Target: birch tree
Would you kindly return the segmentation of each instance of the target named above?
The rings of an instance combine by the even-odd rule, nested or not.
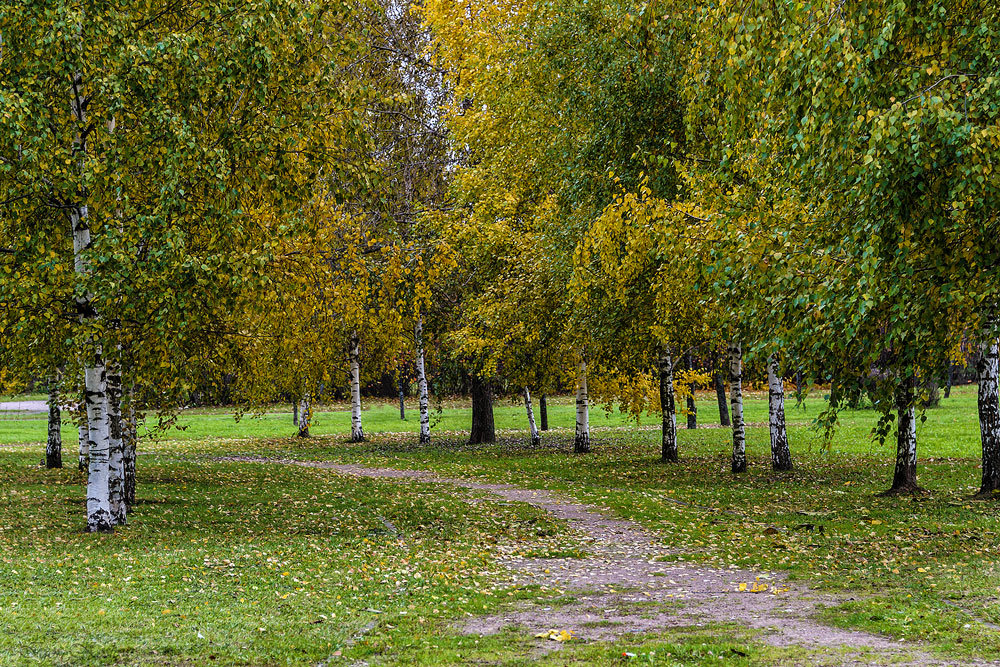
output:
[[[784,389],[779,356],[775,353],[768,356],[768,369],[769,425],[772,466],[774,470],[782,471],[792,469],[792,463],[785,420],[784,397]]]
[[[574,453],[590,453],[589,403],[589,398],[587,384],[587,361],[581,358],[578,368],[575,402],[576,412],[574,446]]]
[[[541,443],[541,439],[539,431],[536,425],[533,409],[531,397],[529,389],[526,386],[523,391],[523,396],[526,412],[527,420],[529,428],[530,442],[533,447],[538,447]]]
[[[428,444],[431,440],[428,390],[428,386],[425,368],[425,362],[423,342],[423,325],[422,318],[418,317],[414,336],[415,346],[416,369],[418,389],[419,425],[420,423],[419,440],[420,444]]]
[[[985,497],[994,497],[1000,489],[1000,391],[998,391],[998,374],[1000,374],[1000,342],[996,338],[984,340],[980,346],[980,358],[977,365],[977,371],[979,380],[977,397],[982,453],[982,478],[979,495]]]
[[[676,415],[673,382],[673,362],[669,348],[664,350],[660,358],[659,369],[661,421],[661,460],[665,462],[677,462],[678,456]]]
[[[732,342],[729,348],[729,367],[730,397],[732,421],[732,473],[739,473],[746,472],[748,466],[746,452],[745,427],[743,417],[743,401],[742,388],[743,368],[742,347],[739,342]]]
[[[56,378],[50,378],[49,382],[48,403],[48,423],[45,455],[46,469],[62,468],[62,446],[61,425],[62,425],[59,390]]]
[[[351,407],[351,442],[363,442],[365,438],[362,422],[361,387],[360,382],[360,343],[356,333],[351,336],[349,343],[350,385]]]

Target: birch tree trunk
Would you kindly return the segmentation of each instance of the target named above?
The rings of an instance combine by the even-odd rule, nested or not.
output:
[[[84,352],[84,371],[88,443],[87,532],[107,532],[113,530],[109,493],[109,473],[110,437],[107,406],[105,365],[101,346],[95,341],[91,341],[89,350]],[[85,277],[90,271],[85,253],[91,247],[91,239],[86,189],[81,184],[75,194],[75,200],[69,206],[74,252],[74,269],[79,279]],[[86,153],[86,101],[83,95],[83,80],[81,74],[73,73],[71,84],[71,110],[77,124],[77,132],[74,147],[82,178],[84,160]],[[77,297],[77,309],[82,326],[97,318],[89,294]]]
[[[982,480],[979,495],[983,497],[993,497],[1000,489],[1000,389],[998,389],[998,374],[1000,374],[1000,341],[995,339],[981,343],[981,356],[977,366],[978,376],[978,405],[982,450]]]
[[[135,505],[136,493],[136,466],[137,444],[137,427],[133,391],[130,387],[124,404],[123,439],[124,499],[128,511]]]
[[[303,438],[310,438],[311,407],[310,396],[309,392],[305,392],[301,400],[298,423],[298,437]]]
[[[59,400],[58,384],[55,378],[52,378],[49,383],[48,416],[48,426],[46,448],[46,469],[62,468],[61,412],[58,400]]]
[[[106,381],[105,369],[99,345],[97,346],[91,363],[85,372],[88,436],[87,528],[88,532],[108,532],[113,531],[114,522],[112,517],[109,493],[110,471],[109,463],[110,451],[110,434],[107,408]]]
[[[892,495],[917,492],[922,491],[917,484],[916,469],[916,426],[914,402],[914,384],[912,378],[906,378],[901,381],[896,393],[895,401],[897,413],[897,452],[892,487],[882,495]]]
[[[693,381],[689,388],[691,393],[686,399],[687,415],[687,428],[692,430],[697,428],[697,409],[694,394],[696,386]],[[689,353],[687,356],[687,365],[689,370],[694,370],[694,365],[692,357]]]
[[[109,437],[109,498],[112,520],[115,525],[124,525],[126,521],[126,511],[127,507],[125,499],[124,482],[125,477],[121,407],[122,386],[120,365],[116,362],[109,365],[107,376],[107,394]]]
[[[661,461],[666,462],[678,462],[678,450],[675,399],[673,384],[673,364],[669,348],[661,354],[659,361],[659,384],[662,428],[661,435]]]
[[[472,426],[469,443],[472,444],[491,443],[495,442],[495,428],[492,391],[488,383],[481,380],[477,375],[472,375],[470,384],[472,403]]]
[[[351,442],[363,442],[365,438],[363,430],[361,408],[360,368],[359,361],[360,354],[358,337],[355,333],[351,338],[349,351],[350,373],[351,407]]]
[[[784,471],[793,469],[786,426],[784,403],[784,394],[783,381],[780,371],[779,357],[776,353],[769,357],[768,370],[769,402],[769,420],[772,464],[773,470]]]
[[[586,453],[590,452],[589,427],[589,409],[587,383],[587,368],[586,361],[580,360],[576,396],[576,427],[574,443],[574,453]]]
[[[732,418],[733,445],[732,464],[732,472],[737,473],[745,472],[747,468],[745,433],[745,427],[743,417],[742,379],[742,355],[741,344],[737,342],[732,342],[729,349],[730,363],[730,398]]]
[[[420,428],[419,443],[424,444],[429,444],[431,439],[430,435],[428,385],[426,377],[424,353],[422,334],[422,318],[418,318],[415,330],[416,354],[416,366],[418,389],[418,401],[420,417]]]
[[[543,393],[540,397],[540,430],[545,431],[549,430],[547,407],[547,396]]]
[[[536,425],[529,388],[525,386],[523,394],[531,439],[531,445],[534,447],[540,446],[541,442],[540,434]]]

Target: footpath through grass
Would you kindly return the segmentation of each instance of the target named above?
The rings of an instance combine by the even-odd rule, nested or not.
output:
[[[218,455],[245,453],[434,470],[453,475],[559,490],[659,530],[685,561],[785,570],[793,577],[844,595],[844,604],[827,612],[829,622],[923,642],[947,656],[992,658],[1000,648],[1000,596],[998,504],[969,500],[979,478],[974,388],[962,388],[919,428],[920,482],[932,492],[923,498],[876,498],[891,478],[892,444],[879,446],[866,437],[875,416],[865,410],[843,415],[843,426],[828,451],[807,420],[821,407],[815,400],[804,414],[789,408],[795,472],[775,475],[767,466],[767,430],[753,427],[748,434],[751,471],[735,478],[728,470],[729,433],[719,428],[680,432],[681,464],[658,463],[658,431],[629,428],[595,431],[593,454],[573,456],[570,432],[545,433],[542,448],[526,447],[524,433],[507,433],[496,446],[467,447],[462,436],[437,433],[431,447],[419,447],[412,434],[376,435],[369,442],[351,446],[341,434],[303,441],[296,438],[193,439],[190,430],[223,422],[214,415],[189,415],[192,426],[182,438],[142,443],[139,501],[130,526],[111,536],[82,535],[84,478],[74,470],[47,471],[38,467],[38,444],[0,448],[0,665],[162,664],[349,664],[356,659],[382,664],[524,663],[537,657],[544,664],[620,664],[626,651],[654,664],[768,664],[837,661],[837,653],[767,648],[736,627],[689,627],[607,644],[575,645],[541,658],[530,632],[508,631],[491,638],[464,637],[457,628],[467,615],[492,613],[525,597],[560,604],[559,591],[509,587],[497,555],[521,550],[536,556],[561,555],[577,546],[559,523],[528,506],[482,498],[468,505],[468,492],[434,485],[346,478],[326,470],[211,460]],[[763,421],[763,399],[748,403],[749,421]],[[702,421],[714,415],[708,399],[701,406]]]
[[[684,550],[679,560],[781,570],[822,589],[844,594],[845,603],[827,613],[830,623],[882,633],[904,640],[922,640],[951,656],[994,655],[1000,648],[1000,633],[990,625],[1000,625],[1000,503],[971,500],[979,480],[975,387],[959,388],[942,407],[928,412],[927,421],[918,428],[919,482],[931,492],[924,497],[878,498],[891,480],[894,443],[876,444],[868,435],[876,416],[868,410],[845,413],[842,427],[828,449],[818,432],[802,423],[789,428],[796,470],[783,475],[769,470],[767,429],[754,427],[747,432],[751,472],[735,477],[729,471],[729,432],[715,428],[680,432],[681,464],[663,465],[657,459],[659,433],[655,430],[621,429],[595,434],[592,455],[572,456],[570,434],[546,434],[541,449],[527,447],[523,434],[502,438],[498,445],[470,447],[460,438],[439,437],[431,447],[421,447],[408,435],[384,435],[354,446],[339,438],[322,438],[304,443],[291,439],[245,443],[257,453],[439,471],[446,474],[563,491],[660,531],[670,544]]]

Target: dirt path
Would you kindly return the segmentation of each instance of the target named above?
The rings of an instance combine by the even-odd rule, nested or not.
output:
[[[519,583],[542,585],[572,594],[576,601],[556,607],[526,606],[495,616],[476,617],[465,624],[464,631],[473,634],[493,634],[509,626],[519,626],[534,633],[551,628],[570,629],[583,640],[610,640],[631,633],[653,632],[664,628],[729,622],[760,631],[760,639],[775,646],[844,649],[835,664],[871,664],[878,662],[921,665],[958,663],[937,660],[907,644],[869,633],[837,629],[814,620],[815,613],[824,605],[836,604],[837,599],[785,581],[781,574],[733,569],[716,569],[656,559],[673,554],[664,537],[647,530],[635,522],[611,518],[598,509],[549,492],[440,476],[427,471],[374,468],[329,462],[233,456],[217,460],[296,465],[324,469],[360,477],[407,480],[451,485],[489,493],[508,501],[528,503],[566,521],[579,538],[588,556],[581,558],[529,559],[512,555],[502,559]],[[740,591],[741,583],[749,589],[766,583],[764,592]],[[540,648],[553,648],[556,643],[538,640]]]

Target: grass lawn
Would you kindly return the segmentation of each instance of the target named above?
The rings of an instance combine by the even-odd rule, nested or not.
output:
[[[550,408],[550,422],[566,429],[545,434],[542,448],[527,447],[524,432],[505,432],[496,445],[469,447],[457,431],[468,427],[468,410],[446,407],[431,447],[417,446],[415,415],[400,423],[393,404],[373,405],[365,414],[367,432],[390,431],[355,446],[346,442],[350,415],[334,410],[318,415],[316,433],[334,433],[305,441],[292,437],[288,414],[232,425],[212,411],[184,414],[188,429],[142,445],[138,506],[128,527],[111,536],[82,535],[84,479],[74,470],[46,471],[38,467],[39,444],[0,448],[0,625],[0,664],[333,664],[358,660],[388,664],[523,664],[533,655],[530,634],[507,632],[485,639],[460,635],[454,625],[469,614],[491,613],[521,598],[548,599],[556,593],[508,586],[496,555],[520,548],[565,553],[574,543],[561,524],[529,506],[483,498],[471,505],[460,500],[470,492],[438,486],[345,478],[324,470],[213,461],[212,456],[240,452],[436,470],[449,474],[559,490],[657,529],[685,561],[785,570],[794,578],[845,596],[842,604],[826,612],[829,622],[923,642],[942,655],[993,658],[999,649],[1000,593],[998,504],[968,499],[979,483],[975,387],[958,388],[918,429],[919,480],[931,493],[917,498],[877,498],[890,481],[893,443],[874,444],[867,435],[875,418],[870,411],[847,412],[829,449],[809,424],[822,404],[814,397],[804,411],[788,407],[795,471],[778,475],[769,471],[766,427],[748,431],[749,474],[734,477],[728,470],[729,432],[723,429],[680,430],[681,464],[658,463],[658,430],[627,427],[595,431],[592,455],[571,455],[572,404],[563,398]],[[737,627],[681,628],[608,644],[577,644],[541,658],[542,664],[621,664],[624,650],[655,664],[761,664],[836,661],[836,654],[763,646]],[[0,420],[5,442],[40,443],[45,424],[23,420],[15,434]],[[496,416],[500,429],[523,426],[523,408],[501,403]],[[765,400],[748,400],[748,422],[764,422]],[[621,424],[623,417],[594,410],[592,423]],[[699,405],[703,422],[716,415],[711,395]]]

